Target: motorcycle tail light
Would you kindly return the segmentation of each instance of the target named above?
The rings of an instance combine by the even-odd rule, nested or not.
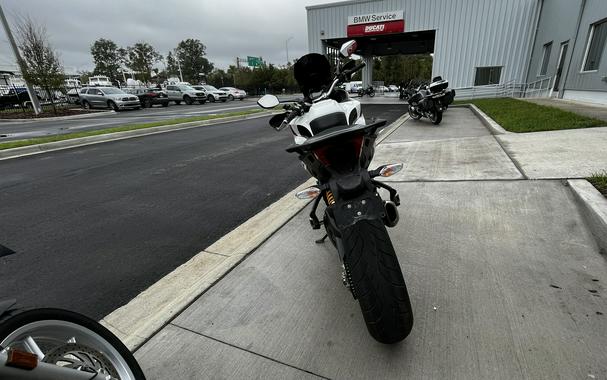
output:
[[[385,177],[389,177],[397,173],[402,170],[404,164],[400,163],[395,163],[397,164],[393,164],[385,165],[380,171],[380,176]]]
[[[364,136],[362,135],[357,135],[345,141],[341,141],[336,144],[330,144],[314,149],[314,155],[320,162],[326,166],[330,166],[344,161],[345,160],[350,161],[353,157],[357,159],[360,157]]]
[[[300,199],[313,199],[317,197],[320,193],[320,190],[316,187],[311,187],[296,193],[296,197]]]

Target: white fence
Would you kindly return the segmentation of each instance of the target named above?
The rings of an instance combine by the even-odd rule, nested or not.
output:
[[[517,83],[513,80],[502,84],[466,87],[459,88],[455,88],[456,94],[456,99],[494,98],[505,97],[530,98],[545,97],[551,96],[552,91],[553,77],[549,77],[530,83]]]

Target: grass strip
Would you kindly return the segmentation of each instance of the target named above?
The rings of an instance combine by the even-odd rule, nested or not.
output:
[[[519,133],[573,129],[606,126],[606,122],[596,119],[583,116],[554,107],[540,105],[512,98],[496,98],[492,99],[477,99],[457,101],[456,104],[462,104],[469,103],[474,104],[503,127],[507,131]]]
[[[148,128],[178,124],[197,121],[203,121],[221,118],[239,116],[243,116],[260,112],[264,110],[256,109],[244,111],[218,114],[201,116],[197,116],[145,123],[127,125],[97,130],[73,133],[21,140],[17,140],[3,143],[0,143],[0,150],[47,143],[68,140],[77,138],[93,136]]]
[[[596,173],[592,175],[588,178],[587,179],[596,189],[606,197],[607,197],[607,171],[605,171],[601,173]]]

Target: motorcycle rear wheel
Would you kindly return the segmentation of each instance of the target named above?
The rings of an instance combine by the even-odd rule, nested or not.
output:
[[[369,333],[380,343],[391,344],[401,341],[407,337],[411,331],[413,324],[413,315],[409,297],[406,286],[398,260],[386,229],[381,220],[362,220],[343,231],[344,264],[349,285],[353,295],[357,298]]]

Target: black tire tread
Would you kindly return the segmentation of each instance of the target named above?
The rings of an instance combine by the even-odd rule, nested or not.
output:
[[[377,341],[387,344],[399,342],[408,336],[413,326],[413,316],[409,296],[399,263],[385,226],[381,220],[363,220],[348,228],[343,233],[344,261],[349,270],[353,287],[369,332]]]

